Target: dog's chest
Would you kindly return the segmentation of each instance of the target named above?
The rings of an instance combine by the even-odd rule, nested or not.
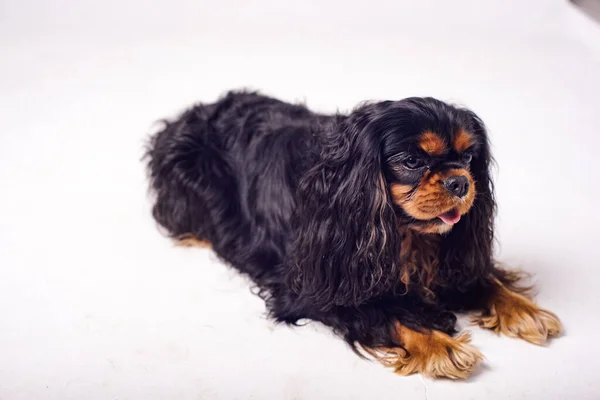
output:
[[[404,238],[402,242],[400,256],[402,267],[401,280],[407,287],[410,285],[417,285],[428,291],[430,287],[436,280],[439,263],[439,253],[440,237],[437,235],[423,234],[407,229],[404,233]]]

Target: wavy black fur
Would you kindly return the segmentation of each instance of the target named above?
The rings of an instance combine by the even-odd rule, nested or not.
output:
[[[148,152],[148,167],[156,202],[153,209],[154,218],[175,238],[190,234],[210,242],[218,256],[252,278],[266,300],[272,316],[279,321],[295,323],[303,317],[319,321],[331,327],[351,344],[369,347],[402,345],[392,333],[395,321],[416,329],[435,329],[454,334],[454,311],[484,307],[490,277],[498,274],[492,260],[494,200],[489,168],[491,160],[485,126],[473,112],[452,106],[432,98],[412,98],[361,105],[349,114],[325,115],[314,113],[302,105],[293,105],[252,92],[230,92],[214,104],[199,104],[189,109],[152,137]],[[437,278],[430,290],[435,296],[407,287],[399,278],[404,270],[399,255],[406,227],[416,222],[391,201],[389,186],[394,180],[393,168],[399,153],[410,150],[417,136],[428,129],[449,137],[458,129],[465,129],[476,137],[478,146],[470,167],[478,191],[473,207],[450,232],[442,237],[439,248],[432,249],[439,259]]]

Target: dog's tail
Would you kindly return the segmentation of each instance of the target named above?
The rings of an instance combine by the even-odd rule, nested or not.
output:
[[[152,212],[156,221],[167,230],[169,235],[174,238],[192,236],[196,239],[210,241],[215,233],[215,229],[226,229],[232,222],[228,216],[239,214],[231,207],[237,207],[237,186],[234,175],[221,145],[219,135],[212,131],[209,120],[215,105],[198,105],[183,113],[179,118],[172,122],[164,122],[163,128],[151,137],[145,156],[150,183],[150,189],[155,198]]]

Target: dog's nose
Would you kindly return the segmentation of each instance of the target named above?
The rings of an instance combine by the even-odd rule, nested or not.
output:
[[[453,176],[443,181],[443,184],[447,190],[456,196],[460,198],[464,197],[468,193],[469,187],[469,183],[468,179],[464,176]]]

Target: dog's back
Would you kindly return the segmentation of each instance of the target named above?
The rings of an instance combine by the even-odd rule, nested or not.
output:
[[[154,218],[173,238],[190,237],[210,243],[218,255],[257,280],[262,280],[272,267],[279,264],[284,257],[290,230],[290,222],[295,205],[294,192],[299,177],[312,164],[314,156],[311,151],[314,127],[330,121],[331,117],[314,114],[303,106],[290,104],[254,93],[242,92],[230,92],[216,103],[197,105],[186,111],[176,120],[169,122],[152,138],[147,155],[152,190],[156,196],[153,212]]]

